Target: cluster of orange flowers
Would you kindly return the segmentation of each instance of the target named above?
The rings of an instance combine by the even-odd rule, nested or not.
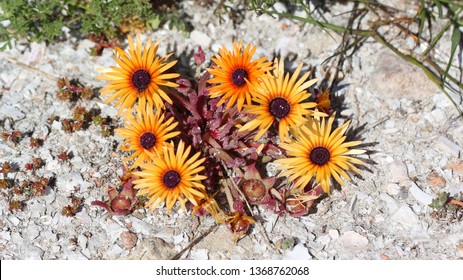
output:
[[[207,81],[211,86],[209,90],[209,98],[220,98],[218,105],[225,104],[227,109],[236,106],[239,111],[251,116],[247,123],[237,124],[240,131],[257,131],[253,140],[260,140],[274,124],[278,132],[279,146],[287,152],[287,157],[276,160],[282,172],[280,176],[288,176],[290,181],[294,181],[293,189],[303,189],[310,181],[321,185],[325,193],[330,193],[332,176],[339,184],[344,185],[342,178],[349,180],[348,171],[359,172],[354,164],[365,164],[362,160],[352,157],[366,151],[351,148],[362,143],[358,141],[346,142],[345,133],[350,122],[345,123],[332,131],[335,114],[330,116],[317,110],[317,103],[308,101],[310,94],[307,89],[316,83],[316,79],[308,80],[310,73],[306,73],[299,78],[303,64],[299,65],[292,75],[285,71],[283,59],[268,62],[266,57],[252,60],[256,47],[249,44],[245,46],[240,42],[235,42],[232,50],[222,47],[212,60],[214,64],[207,70],[212,77]],[[181,141],[173,141],[180,132],[175,130],[178,124],[173,117],[167,119],[164,114],[165,102],[172,104],[172,99],[168,96],[180,93],[173,89],[179,85],[171,80],[181,76],[171,70],[177,61],[168,61],[171,54],[164,57],[157,56],[159,42],[153,44],[150,37],[144,48],[138,35],[136,43],[128,36],[129,48],[127,53],[119,48],[115,48],[115,62],[119,65],[103,69],[104,74],[99,79],[108,80],[107,84],[101,91],[102,95],[108,95],[107,103],[114,101],[120,115],[125,109],[125,126],[116,130],[117,135],[125,139],[120,150],[131,152],[130,156],[123,160],[132,162],[130,169],[142,170],[132,172],[139,178],[132,182],[139,191],[137,195],[146,195],[149,199],[146,205],[154,209],[164,202],[169,211],[179,202],[183,210],[187,201],[196,206],[195,211],[207,202],[206,210],[215,216],[219,222],[227,219],[205,189],[201,181],[207,178],[201,173],[205,159],[199,152],[193,154],[190,147]]]

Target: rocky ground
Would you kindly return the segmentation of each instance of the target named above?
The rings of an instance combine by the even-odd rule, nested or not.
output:
[[[342,72],[343,78],[335,94],[344,103],[338,115],[343,119],[352,119],[352,126],[367,145],[369,163],[360,176],[319,203],[315,213],[300,218],[282,217],[263,211],[261,221],[249,235],[235,244],[229,231],[223,226],[218,227],[182,255],[185,259],[463,259],[463,226],[460,215],[437,213],[427,205],[439,190],[457,194],[463,191],[463,121],[449,100],[421,71],[372,40],[366,42],[344,65]],[[100,127],[92,125],[87,130],[65,133],[60,122],[46,122],[51,116],[72,117],[73,105],[56,99],[56,77],[78,78],[84,85],[103,86],[96,78],[98,68],[112,65],[112,53],[107,48],[101,56],[91,56],[88,50],[95,44],[87,40],[77,41],[72,38],[65,42],[50,44],[15,44],[14,48],[0,54],[0,130],[7,132],[18,130],[26,134],[25,138],[16,145],[10,141],[0,139],[0,162],[11,161],[22,167],[36,156],[45,160],[45,166],[36,172],[17,172],[7,175],[19,181],[39,177],[56,178],[55,187],[47,189],[45,195],[30,199],[23,211],[11,212],[6,198],[0,199],[0,259],[170,259],[215,225],[211,217],[202,219],[192,218],[190,213],[173,213],[169,216],[163,208],[155,213],[141,209],[128,216],[111,217],[100,208],[91,205],[91,201],[105,199],[107,186],[117,184],[121,169],[121,154],[117,149],[121,139],[115,136],[102,137]],[[152,35],[161,40],[160,55],[173,51],[180,59],[179,67],[191,64],[185,57],[201,45],[209,59],[221,45],[230,46],[235,38],[258,45],[256,56],[279,54],[290,58],[289,68],[301,62],[316,69],[317,76],[323,78],[331,65],[321,63],[334,53],[342,37],[294,21],[246,12],[243,20],[233,25],[226,14],[222,22],[207,8],[195,5],[190,1],[183,1],[183,8],[191,15],[194,31],[187,35],[167,28],[155,31]],[[116,109],[102,103],[101,98],[74,103],[89,108],[100,108],[103,115],[116,119]],[[65,217],[61,211],[70,201],[70,194],[84,198],[82,209],[73,217]],[[30,147],[30,137],[44,139],[43,147]],[[282,240],[293,240],[295,245],[283,251],[278,247]],[[56,156],[63,152],[73,152],[71,160],[60,160]],[[336,3],[331,9],[338,14],[349,8]],[[437,46],[443,55],[447,53],[451,42]],[[276,9],[288,9],[280,3]],[[141,37],[146,42],[148,33]]]

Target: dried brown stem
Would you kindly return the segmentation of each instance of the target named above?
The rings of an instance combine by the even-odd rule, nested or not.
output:
[[[3,57],[10,62],[14,64],[27,70],[42,76],[55,82],[58,82],[58,78],[51,75],[21,62],[11,57],[7,56]]]
[[[449,199],[451,200],[447,203],[455,205],[462,207],[463,207],[463,202],[458,200],[453,199]]]
[[[212,226],[205,232],[200,236],[194,240],[188,245],[178,253],[171,258],[171,260],[178,260],[186,251],[191,249],[203,239],[207,236],[218,227],[218,224],[214,224],[216,225]]]

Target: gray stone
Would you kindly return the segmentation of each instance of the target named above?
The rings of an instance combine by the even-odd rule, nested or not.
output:
[[[379,197],[380,197],[380,199],[384,201],[386,204],[387,205],[389,214],[396,212],[399,207],[397,201],[393,198],[385,193],[381,193]]]
[[[65,253],[64,259],[69,260],[88,260],[88,257],[83,254],[79,251],[70,251]]]
[[[132,216],[129,219],[132,224],[132,226],[131,230],[137,233],[140,233],[144,235],[152,235],[156,233],[157,232],[153,226],[153,225],[148,224],[148,223],[137,218]]]
[[[87,208],[88,207],[83,207],[81,211],[77,213],[75,217],[79,222],[80,223],[86,225],[90,225],[95,221],[89,215]]]
[[[33,201],[29,203],[29,208],[31,213],[31,217],[34,218],[38,218],[44,215],[46,211],[46,205],[43,203],[35,201]]]
[[[46,162],[45,170],[53,172],[53,171],[57,171],[61,170],[61,165],[58,160],[50,160]]]
[[[13,232],[11,235],[11,240],[13,244],[18,244],[16,245],[23,244],[24,242],[24,240],[20,234],[20,233],[17,232]]]
[[[15,121],[22,119],[25,117],[25,114],[16,107],[8,104],[3,103],[0,107],[0,119],[11,118]]]
[[[9,241],[11,240],[11,235],[10,231],[0,231],[0,244],[5,244]]]
[[[34,223],[32,223],[32,222],[28,224],[26,232],[26,237],[29,241],[33,241],[35,239],[40,235],[40,231],[41,231],[38,226]]]
[[[447,137],[440,135],[442,136],[439,136],[436,143],[436,147],[440,150],[449,154],[455,157],[458,157],[461,150],[461,147],[453,142],[449,139]]]
[[[390,195],[398,195],[400,192],[400,188],[399,184],[393,183],[388,183],[386,186],[386,192]]]
[[[317,238],[316,241],[325,246],[326,246],[330,243],[331,239],[330,235],[328,234],[324,234],[326,235],[323,235]]]
[[[172,244],[164,242],[161,238],[144,238],[139,244],[139,245],[134,248],[127,257],[127,259],[141,260],[171,259],[175,254],[174,249]]]
[[[26,260],[40,260],[43,258],[44,252],[42,249],[32,245],[27,245],[22,248],[23,253],[23,259]]]
[[[102,222],[101,226],[106,232],[109,237],[111,242],[114,243],[119,237],[122,232],[126,230],[126,229],[121,226],[117,223],[111,220],[107,220],[106,222]]]
[[[12,216],[7,219],[7,220],[12,223],[14,227],[16,227],[20,224],[21,220],[20,220],[16,217],[14,216]]]
[[[369,76],[369,80],[368,85],[370,90],[383,98],[402,98],[420,100],[432,97],[438,90],[437,86],[432,82],[416,67],[411,64],[406,62],[402,59],[389,51],[384,51],[379,54],[376,60],[375,68]]]
[[[232,260],[241,260],[241,257],[238,255],[232,254],[234,255],[230,255],[229,259]]]
[[[418,225],[419,219],[417,215],[410,209],[411,208],[403,204],[391,217],[392,220],[401,224],[407,227],[411,228],[417,225]]]
[[[82,175],[79,173],[72,172],[74,173],[70,173],[62,174],[57,177],[56,186],[58,190],[61,190],[67,192],[72,192],[77,186],[81,191],[85,191],[90,185],[90,183],[83,180]]]

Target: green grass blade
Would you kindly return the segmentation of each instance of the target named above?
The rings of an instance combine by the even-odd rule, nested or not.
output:
[[[443,11],[442,4],[441,0],[433,0],[434,4],[437,6],[438,10],[439,17],[442,18],[443,16]]]
[[[419,21],[418,38],[422,38],[422,33],[424,29],[424,25],[426,21],[426,15],[425,2],[426,1],[422,0],[421,1],[420,7],[418,13]]]
[[[449,60],[443,77],[442,80],[445,81],[451,66],[454,55],[457,48],[460,44],[461,36],[461,32],[458,27],[459,26],[454,26],[454,28],[451,40],[451,51]]]

